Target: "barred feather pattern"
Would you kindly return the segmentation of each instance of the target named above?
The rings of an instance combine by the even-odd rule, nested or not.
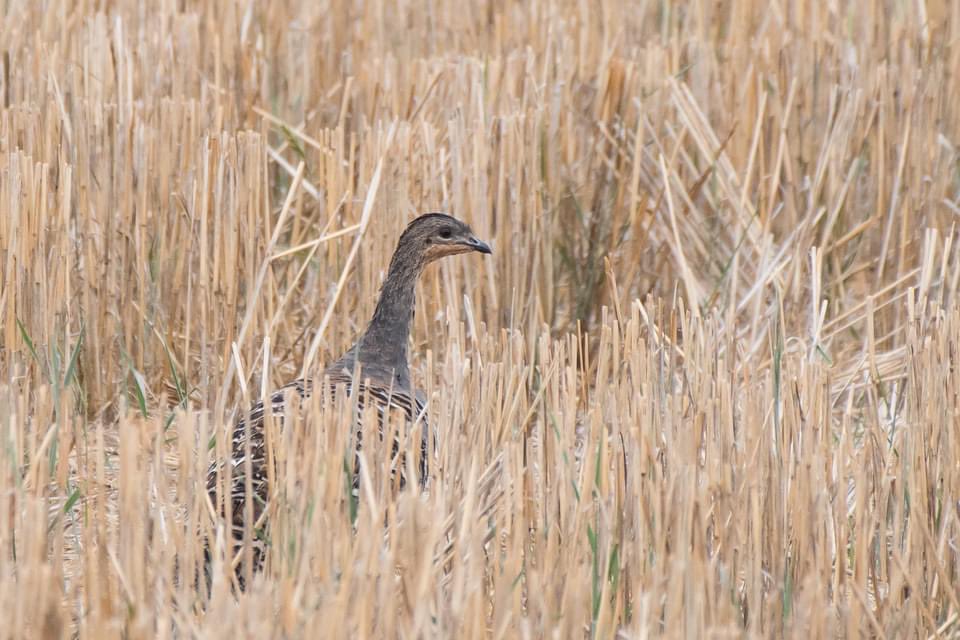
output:
[[[216,505],[218,477],[223,477],[227,463],[231,466],[230,499],[231,505],[231,536],[235,550],[242,547],[245,523],[245,505],[248,499],[246,476],[246,463],[248,452],[250,456],[251,490],[250,498],[253,506],[253,523],[259,523],[266,507],[269,493],[266,443],[264,417],[266,409],[263,402],[255,402],[246,417],[239,420],[232,431],[231,454],[229,460],[213,463],[208,470],[207,489],[211,502]],[[332,374],[328,371],[330,392],[333,397],[339,384],[352,397],[355,387],[359,394],[357,398],[358,419],[355,428],[356,441],[352,491],[356,497],[359,487],[359,454],[362,444],[362,426],[359,417],[363,415],[365,400],[369,397],[377,411],[379,432],[382,440],[384,422],[389,411],[402,411],[408,423],[418,425],[422,434],[420,445],[419,481],[421,488],[425,488],[429,473],[428,449],[429,429],[427,420],[425,399],[419,394],[410,394],[393,390],[365,381],[354,386],[351,374],[345,371]],[[270,414],[282,420],[288,398],[302,402],[310,398],[315,387],[312,379],[298,379],[279,388],[270,396]],[[399,453],[399,441],[394,439],[391,454],[390,466],[392,476],[399,472],[401,489],[405,486],[405,456]],[[255,531],[253,545],[254,569],[260,570],[264,558],[265,543]],[[222,516],[226,509],[217,508]]]
[[[363,415],[363,406],[369,396],[378,411],[380,440],[384,438],[385,417],[388,411],[402,410],[408,423],[421,428],[419,478],[422,487],[427,481],[429,427],[426,423],[425,402],[414,390],[410,374],[407,349],[414,314],[416,282],[425,266],[444,257],[471,252],[492,253],[491,248],[473,234],[469,226],[446,214],[428,213],[413,220],[401,234],[384,280],[376,306],[367,328],[350,349],[328,367],[325,373],[334,396],[336,386],[343,386],[350,395],[357,393],[358,417]],[[243,542],[244,525],[261,525],[269,494],[264,415],[267,408],[259,403],[234,427],[230,461],[210,467],[207,490],[220,514],[227,510],[216,501],[218,482],[229,464],[232,478],[227,499],[232,508],[231,539]],[[314,387],[309,380],[297,380],[271,395],[269,406],[270,414],[283,416],[286,398],[299,397],[301,401],[311,395]],[[405,485],[403,474],[405,466],[402,454],[398,456],[399,442],[394,439],[389,467],[394,478],[398,472],[401,486]],[[354,496],[358,491],[360,435],[362,430],[357,426],[353,486]],[[263,556],[264,544],[256,530],[255,567],[259,568]],[[352,373],[360,366],[364,379],[371,382],[355,383]],[[253,514],[253,522],[245,521],[245,505]],[[245,476],[248,466],[251,471],[249,481]]]

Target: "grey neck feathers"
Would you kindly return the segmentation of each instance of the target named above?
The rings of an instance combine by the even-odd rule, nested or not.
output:
[[[414,311],[416,282],[424,266],[422,252],[416,247],[399,246],[392,259],[385,280],[382,286],[378,302],[368,327],[355,346],[356,356],[363,369],[362,375],[386,384],[390,382],[396,390],[408,391],[411,387],[408,363],[408,344]]]

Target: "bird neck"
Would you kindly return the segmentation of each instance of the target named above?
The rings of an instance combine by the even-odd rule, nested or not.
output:
[[[364,369],[373,373],[371,365],[388,374],[392,371],[393,380],[399,387],[406,388],[410,387],[408,359],[408,343],[414,311],[416,283],[422,269],[421,261],[399,253],[392,260],[370,323],[357,345],[357,357]]]

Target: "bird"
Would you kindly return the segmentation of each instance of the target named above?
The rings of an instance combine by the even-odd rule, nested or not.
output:
[[[421,427],[420,460],[417,471],[421,488],[425,488],[428,480],[428,430],[425,395],[414,387],[410,372],[408,346],[414,314],[416,282],[427,265],[444,257],[473,252],[491,254],[492,248],[476,236],[467,224],[445,213],[426,213],[412,220],[399,237],[372,316],[364,331],[347,351],[325,368],[320,379],[300,378],[281,387],[272,394],[268,403],[258,402],[233,426],[229,460],[214,461],[208,469],[206,489],[215,513],[226,514],[225,504],[218,509],[218,490],[228,463],[231,473],[228,499],[231,504],[230,536],[234,551],[242,549],[245,525],[261,527],[269,496],[268,473],[264,417],[266,411],[282,417],[288,398],[306,400],[325,381],[334,399],[338,386],[355,399],[361,416],[366,398],[375,406],[382,439],[384,420],[389,411],[399,411],[407,424]],[[253,571],[262,569],[267,546],[263,535],[253,539]],[[391,469],[400,469],[400,489],[406,484],[402,455],[398,460],[398,443],[395,439],[391,453]],[[353,493],[357,493],[359,474],[360,424],[356,424]],[[243,588],[238,556],[233,559],[239,586]],[[245,503],[252,502],[252,522],[247,521]],[[249,468],[252,491],[248,492],[246,474]]]

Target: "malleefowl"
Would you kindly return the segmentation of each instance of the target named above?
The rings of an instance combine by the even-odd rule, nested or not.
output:
[[[428,428],[424,396],[413,387],[408,362],[408,342],[413,318],[416,283],[425,266],[443,257],[471,252],[492,253],[490,246],[477,238],[468,225],[446,214],[430,213],[414,219],[401,235],[389,266],[374,313],[365,331],[342,356],[324,370],[322,379],[328,379],[332,395],[339,385],[350,395],[359,392],[358,401],[361,416],[365,397],[376,403],[382,439],[384,415],[390,410],[399,410],[409,424],[421,429],[420,459],[417,471],[421,488],[426,485],[428,477]],[[242,547],[245,524],[260,526],[269,495],[263,402],[257,402],[232,431],[230,466],[231,535],[234,551]],[[309,398],[318,382],[302,377],[277,390],[270,399],[271,414],[283,415],[286,397]],[[207,480],[207,491],[217,512],[223,515],[226,509],[217,502],[217,488],[225,471],[225,461],[211,464]],[[401,488],[405,484],[403,457],[397,455],[398,444],[395,440],[390,461],[367,462],[371,464],[389,464],[395,472],[399,466]],[[260,569],[264,558],[265,542],[258,533],[253,542],[253,568]],[[252,499],[252,522],[246,523],[245,502]],[[355,458],[353,488],[356,493],[359,474]],[[252,495],[248,495],[246,477],[248,468],[251,478]],[[356,449],[360,448],[360,430],[357,424]],[[358,368],[361,378],[358,382],[354,377]]]

